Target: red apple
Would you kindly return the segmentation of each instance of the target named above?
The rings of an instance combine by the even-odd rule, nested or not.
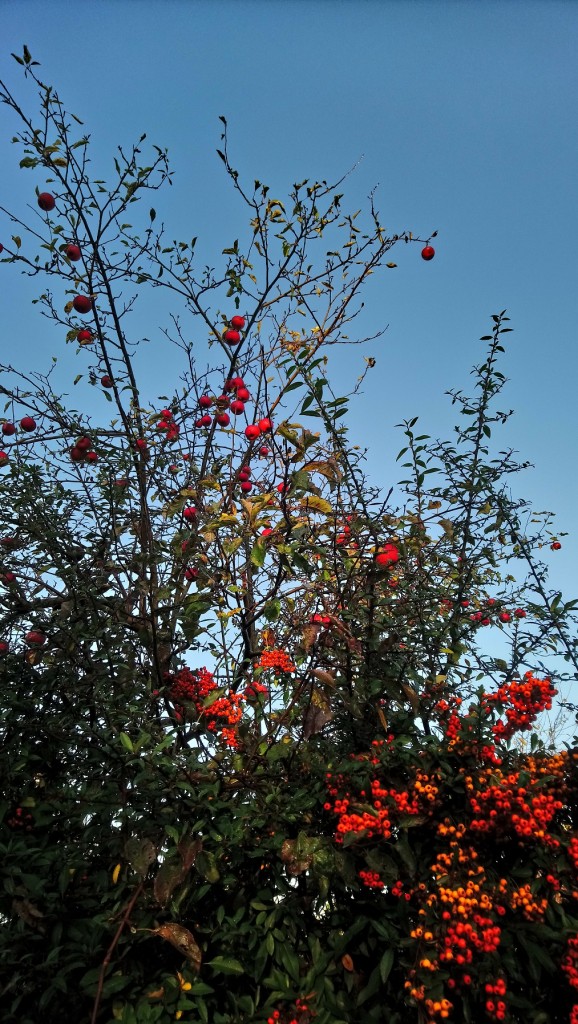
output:
[[[212,398],[207,395],[201,395],[198,402],[200,408],[210,408],[212,404]]]
[[[425,261],[429,261],[433,259],[435,255],[435,249],[431,245],[427,245],[422,249],[421,256]]]
[[[73,300],[73,309],[80,314],[87,314],[92,310],[93,301],[91,297],[83,295],[77,295]]]
[[[250,440],[256,440],[260,436],[261,432],[260,427],[256,424],[249,424],[245,429],[245,436]]]
[[[280,494],[282,494],[288,492],[290,488],[290,483],[281,482],[277,485],[277,489]]]
[[[237,394],[236,396],[238,400],[245,402],[249,401],[251,397],[248,389],[244,386],[238,386],[237,389]]]
[[[375,561],[379,567],[383,568],[396,563],[399,559],[399,552],[396,546],[392,543],[388,543],[377,553]]]
[[[0,255],[3,251],[3,247],[4,248],[2,244],[0,242]]]
[[[98,454],[94,451],[88,451],[86,454],[86,458],[87,462],[94,464],[98,461]]]
[[[259,450],[259,455],[263,457],[265,457],[269,455],[270,451],[268,447],[264,446],[262,446]]]
[[[232,413],[236,415],[242,414],[245,408],[244,402],[236,399],[230,403],[230,408]]]
[[[239,315],[236,315],[231,318],[230,323],[231,327],[237,330],[242,330],[245,326],[245,318]]]
[[[502,611],[499,615],[499,620],[504,623],[508,623],[511,619],[511,615],[506,611]]]
[[[265,537],[269,536],[273,533],[273,529],[271,528],[264,528],[261,532],[261,536]]]
[[[183,509],[183,516],[185,520],[190,521],[196,521],[197,517],[197,512],[196,508],[192,506],[189,506]]]
[[[2,426],[2,431],[3,435],[7,436],[11,436],[16,432],[16,428],[14,424],[10,422],[5,422]]]
[[[562,546],[560,542],[556,541],[550,545],[551,549],[551,550],[555,551],[560,550]]]
[[[263,433],[267,432],[271,430],[273,425],[270,418],[264,418],[260,420],[258,425]]]
[[[240,484],[241,491],[245,493],[249,493],[252,489],[253,484],[247,479],[243,479]]]
[[[113,379],[108,375],[103,375],[100,380],[102,386],[109,389],[113,387]]]
[[[25,636],[25,641],[28,646],[33,647],[38,647],[43,646],[46,642],[46,636],[41,632],[37,630],[30,630]]]
[[[244,386],[244,382],[242,378],[238,376],[232,379],[232,381],[233,386],[237,389]]]
[[[190,567],[185,570],[184,576],[187,581],[192,581],[196,579],[198,575],[198,568]]]
[[[92,343],[94,336],[91,330],[87,329],[81,329],[77,335],[77,341],[82,345],[84,345]]]
[[[215,418],[215,422],[220,426],[225,426],[229,425],[230,421],[230,417],[227,413],[223,412],[218,414]]]
[[[230,392],[234,390],[235,390],[236,386],[233,379],[227,379],[225,382],[223,390],[226,392]]]
[[[239,479],[244,477],[249,478],[251,475],[251,467],[248,465],[243,465],[239,471]]]
[[[27,432],[33,432],[36,428],[36,423],[34,419],[29,416],[24,416],[20,422],[20,425],[23,430]]]
[[[91,447],[92,443],[91,439],[87,436],[81,436],[77,441],[75,447],[83,451],[88,451]]]
[[[52,194],[47,192],[43,192],[38,195],[37,200],[38,205],[43,211],[48,212],[52,211],[55,208],[56,202]]]
[[[241,339],[240,333],[236,330],[229,329],[223,333],[223,340],[228,344],[234,345],[239,343]]]
[[[69,451],[70,457],[73,462],[79,462],[84,460],[85,456],[85,451],[77,446],[71,447]]]
[[[526,612],[525,610],[521,608],[517,608],[514,613],[515,617],[519,618],[523,618],[526,617]]]
[[[211,425],[212,421],[211,416],[207,414],[205,414],[200,418],[199,425],[204,427],[208,427]]]
[[[139,451],[146,451],[148,447],[146,440],[140,438],[135,441],[136,446]]]
[[[64,250],[66,257],[70,260],[74,262],[80,260],[81,256],[81,251],[78,245],[73,243],[69,243]]]

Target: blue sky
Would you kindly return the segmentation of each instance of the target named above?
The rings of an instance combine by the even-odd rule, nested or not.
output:
[[[358,163],[343,187],[347,207],[359,209],[374,186],[383,221],[393,233],[407,228],[424,237],[437,228],[436,260],[424,264],[416,246],[395,251],[398,268],[373,281],[359,325],[362,335],[389,324],[385,337],[366,348],[378,361],[351,418],[353,438],[369,448],[373,479],[387,487],[401,475],[393,460],[402,443],[393,426],[419,413],[424,432],[448,437],[454,418],[444,390],[468,385],[468,369],[480,356],[479,335],[487,333],[491,314],[507,307],[514,327],[502,369],[511,380],[502,404],[517,411],[502,439],[536,465],[515,486],[538,507],[557,511],[559,529],[573,531],[578,491],[576,470],[578,343],[577,231],[578,121],[577,3],[546,0],[411,2],[282,0],[189,2],[126,0],[69,3],[4,0],[1,13],[0,73],[29,104],[33,100],[9,54],[26,44],[69,108],[82,117],[94,141],[94,169],[108,173],[116,145],[129,143],[146,130],[149,141],[169,147],[176,185],[154,204],[181,238],[197,234],[209,260],[241,233],[245,224],[216,155],[222,113],[229,119],[232,162],[249,181],[258,176],[281,198],[295,180],[338,177]],[[46,368],[60,340],[30,304],[36,284],[4,268],[8,283],[0,292],[0,314],[5,342],[15,362]],[[2,204],[15,208],[31,200],[37,173],[19,171],[16,148],[8,145],[16,122],[1,108]],[[154,398],[160,370],[171,372],[160,342],[164,316],[147,305],[146,325],[135,318],[135,329],[154,339],[146,368]],[[576,591],[578,540],[569,537],[557,557],[547,552],[555,585]],[[353,349],[333,359],[333,377],[343,388],[361,372],[362,353]]]

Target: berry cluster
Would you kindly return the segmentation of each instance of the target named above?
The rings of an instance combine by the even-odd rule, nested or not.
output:
[[[487,694],[483,697],[482,705],[488,708],[493,704],[499,704],[505,708],[506,724],[501,719],[493,725],[492,732],[497,740],[509,740],[516,732],[529,730],[535,721],[539,713],[552,708],[552,698],[558,693],[549,679],[539,679],[534,677],[531,672],[526,672],[523,682],[512,681],[499,687],[495,693]]]
[[[282,672],[290,673],[296,671],[296,667],[287,653],[278,649],[264,650],[256,667],[266,669],[271,669]]]
[[[169,409],[163,409],[160,414],[160,419],[157,425],[157,430],[166,432],[166,441],[171,442],[178,438],[180,431],[179,425],[175,422],[173,412]]]
[[[218,688],[213,676],[207,669],[203,668],[194,671],[186,667],[173,674],[167,672],[165,679],[169,688],[168,697],[179,709],[179,717],[185,712],[185,705],[194,705],[196,714],[202,719],[207,730],[220,736],[227,745],[234,748],[239,745],[236,728],[242,716],[242,707],[243,697],[238,694],[219,695]],[[207,706],[206,702],[208,697],[214,694],[215,698]]]

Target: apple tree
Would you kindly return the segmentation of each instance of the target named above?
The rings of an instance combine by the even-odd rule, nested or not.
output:
[[[340,183],[302,181],[281,201],[259,180],[248,188],[230,160],[225,122],[219,158],[245,218],[237,240],[226,239],[218,268],[205,266],[197,238],[173,240],[152,203],[172,177],[165,150],[119,147],[108,182],[91,178],[89,135],[47,84],[26,48],[16,59],[39,101],[37,116],[0,82],[31,200],[27,210],[2,208],[2,279],[20,270],[38,286],[33,301],[59,347],[57,362],[35,370],[12,364],[1,367],[0,539],[1,929],[0,1003],[6,1022],[182,1022],[225,1024],[481,1021],[578,1022],[578,766],[571,743],[559,750],[545,744],[536,726],[578,664],[575,605],[551,588],[539,549],[562,546],[551,519],[512,495],[511,481],[522,468],[511,451],[497,451],[493,435],[509,417],[495,406],[506,383],[499,362],[510,329],[505,310],[494,316],[474,371],[474,394],[451,393],[461,420],[451,443],[429,438],[413,419],[403,425],[400,486],[385,496],[368,478],[363,454],[348,435],[347,414],[363,380],[337,395],[328,374],[332,348],[364,341],[352,335],[368,277],[393,265],[392,249],[407,244],[427,262],[434,257],[433,238],[386,232],[372,203],[364,216],[343,211]],[[150,293],[171,303],[166,341],[180,356],[178,381],[158,370],[158,395],[146,394],[144,340],[135,333],[133,312]]]

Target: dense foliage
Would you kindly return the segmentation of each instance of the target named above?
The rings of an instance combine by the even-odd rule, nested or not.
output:
[[[90,179],[89,140],[25,52],[17,60],[40,95],[40,119],[33,121],[4,83],[0,95],[15,119],[22,166],[31,177],[32,214],[3,208],[2,280],[19,268],[42,283],[36,302],[55,327],[79,408],[54,387],[55,373],[2,366],[3,451],[0,455],[0,766],[5,797],[0,805],[0,1000],[3,1021],[244,1024],[474,1021],[578,1024],[578,761],[571,747],[548,748],[535,727],[577,665],[574,605],[550,588],[539,548],[560,548],[551,520],[512,495],[512,478],[521,467],[491,436],[509,416],[495,407],[505,383],[499,362],[508,329],[505,312],[495,315],[473,375],[472,395],[451,393],[461,418],[452,443],[439,443],[405,422],[400,498],[385,497],[365,478],[363,453],[350,441],[345,423],[350,396],[336,396],[328,377],[330,347],[348,343],[368,275],[395,268],[390,251],[404,243],[432,258],[431,238],[387,234],[373,207],[365,219],[342,212],[338,186],[304,181],[282,203],[260,182],[246,190],[224,147],[219,156],[250,223],[245,239],[224,247],[220,271],[203,266],[193,241],[171,241],[151,208],[139,229],[143,199],[171,179],[164,151],[142,167],[140,145],[117,152],[112,183]],[[130,325],[135,303],[150,288],[162,289],[177,309],[165,337],[183,357],[180,381],[162,380],[155,400],[141,392],[142,348]],[[193,339],[209,341],[212,366],[199,369]]]

